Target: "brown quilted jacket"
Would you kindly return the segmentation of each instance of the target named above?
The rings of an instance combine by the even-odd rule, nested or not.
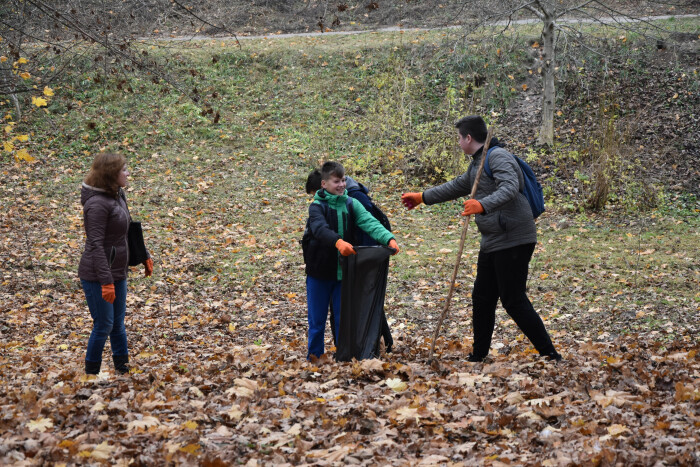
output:
[[[130,219],[125,199],[120,196],[115,199],[109,195],[103,190],[83,184],[81,191],[81,202],[83,206],[84,222],[86,237],[85,248],[79,264],[78,273],[80,279],[99,282],[103,285],[112,284],[116,281],[126,279],[128,266],[128,256],[127,235]]]

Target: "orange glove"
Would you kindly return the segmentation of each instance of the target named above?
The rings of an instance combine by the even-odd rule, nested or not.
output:
[[[403,203],[406,208],[410,210],[414,208],[423,203],[422,193],[404,193],[401,197]]]
[[[352,245],[349,243],[341,239],[340,239],[336,242],[335,246],[340,252],[340,254],[344,256],[355,255],[356,253]]]
[[[152,258],[149,258],[143,263],[145,267],[144,275],[145,277],[149,277],[152,275],[153,271],[153,262]]]
[[[474,214],[480,214],[484,212],[484,209],[480,202],[474,199],[471,199],[464,201],[464,210],[461,214],[462,216],[466,216]]]
[[[102,285],[102,298],[106,301],[110,303],[114,303],[116,297],[114,284],[110,284],[106,285]]]
[[[398,245],[395,239],[391,239],[388,244],[389,247],[395,249],[396,251],[392,254],[394,255],[398,254],[400,250]]]

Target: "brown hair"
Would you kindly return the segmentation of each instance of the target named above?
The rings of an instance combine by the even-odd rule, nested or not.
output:
[[[332,176],[336,176],[340,178],[345,177],[345,169],[341,164],[337,162],[330,161],[323,164],[320,171],[322,180],[328,180]]]
[[[83,181],[88,185],[104,190],[111,196],[117,197],[120,188],[117,182],[119,173],[126,163],[126,158],[122,154],[106,152],[97,153],[93,161],[91,169]]]

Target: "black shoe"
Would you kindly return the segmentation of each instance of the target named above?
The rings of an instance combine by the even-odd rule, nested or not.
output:
[[[549,353],[544,355],[543,355],[547,360],[559,362],[560,360],[561,362],[563,358],[561,354],[560,355],[557,351],[553,351]]]
[[[116,371],[121,374],[125,374],[129,373],[130,369],[128,365],[128,355],[121,355],[119,356],[113,356],[113,359],[115,370]]]
[[[475,354],[470,353],[467,357],[467,361],[470,362],[476,363],[477,362],[483,362],[485,358],[486,357],[480,357],[473,355]]]
[[[95,375],[99,374],[101,366],[101,361],[95,362],[93,362],[85,360],[85,373],[88,375]]]

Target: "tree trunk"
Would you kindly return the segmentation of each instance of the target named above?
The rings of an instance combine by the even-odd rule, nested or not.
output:
[[[554,129],[553,125],[555,102],[555,58],[554,35],[554,18],[550,11],[544,11],[544,17],[543,38],[544,44],[543,65],[543,81],[544,87],[542,104],[541,125],[539,135],[539,144],[553,145],[553,137]]]

